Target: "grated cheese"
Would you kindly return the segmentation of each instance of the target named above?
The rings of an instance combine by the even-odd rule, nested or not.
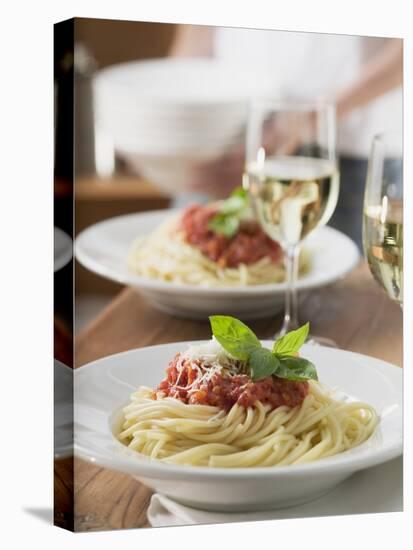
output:
[[[214,375],[224,373],[230,375],[240,374],[240,361],[231,356],[220,344],[214,337],[210,341],[197,345],[192,345],[186,351],[180,355],[180,359],[176,366],[179,371],[183,372],[184,364],[189,362],[192,368],[198,371],[198,376],[191,383],[186,386],[179,385],[180,373],[174,388],[185,390],[190,394],[196,391],[204,384],[210,381]]]

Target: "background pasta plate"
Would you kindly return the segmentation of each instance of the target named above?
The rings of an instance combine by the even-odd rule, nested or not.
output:
[[[141,293],[157,308],[168,313],[189,318],[204,318],[208,315],[218,312],[246,319],[264,317],[272,315],[283,306],[285,283],[239,287],[229,287],[212,288],[168,282],[135,275],[129,272],[127,266],[127,256],[132,243],[137,237],[149,235],[153,231],[168,217],[179,214],[179,210],[163,210],[120,216],[100,222],[88,228],[79,234],[75,242],[75,252],[77,260],[85,267],[101,276],[133,288]],[[356,245],[346,236],[337,230],[324,226],[316,231],[304,242],[310,258],[310,268],[307,273],[301,276],[297,285],[299,290],[307,290],[328,284],[347,274],[358,263],[359,255]]]
[[[113,431],[121,407],[128,402],[130,394],[140,385],[155,387],[164,376],[166,366],[175,353],[186,349],[191,342],[181,342],[132,350],[103,358],[75,370],[75,452],[77,456],[102,466],[132,475],[154,490],[188,506],[217,511],[247,511],[271,509],[294,505],[311,500],[327,492],[355,472],[388,461],[402,453],[402,371],[397,367],[374,358],[342,350],[304,345],[302,353],[316,364],[320,380],[331,388],[337,388],[339,397],[349,396],[373,405],[380,416],[380,424],[374,435],[362,445],[333,457],[302,465],[260,468],[214,468],[174,465],[144,457],[125,447],[114,438]],[[270,348],[271,342],[263,342]]]

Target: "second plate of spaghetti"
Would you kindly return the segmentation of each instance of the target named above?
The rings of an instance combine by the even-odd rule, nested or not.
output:
[[[186,211],[187,234],[191,239],[198,238],[195,244],[184,239],[182,231],[176,231],[186,213],[180,210],[165,210],[127,215],[105,220],[84,230],[75,240],[75,253],[78,261],[88,269],[106,278],[129,286],[139,292],[157,308],[170,314],[190,318],[203,318],[217,311],[245,319],[265,317],[282,309],[285,289],[282,255],[278,245],[271,243],[252,227],[246,225],[234,241],[234,245],[242,243],[243,261],[239,262],[239,247],[222,247],[223,238],[212,241],[204,240],[195,233],[192,225],[197,212]],[[323,227],[314,232],[305,242],[305,250],[301,257],[300,274],[297,286],[298,290],[307,290],[329,284],[348,273],[359,261],[358,247],[346,236],[333,228]]]

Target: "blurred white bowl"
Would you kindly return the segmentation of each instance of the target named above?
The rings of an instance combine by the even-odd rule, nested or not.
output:
[[[173,105],[185,109],[189,107],[207,109],[210,105],[230,103],[236,101],[242,101],[251,94],[260,93],[272,79],[268,78],[268,83],[263,82],[259,83],[255,82],[242,66],[235,66],[215,59],[199,58],[180,59],[176,58],[165,58],[152,60],[122,63],[102,70],[97,76],[96,83],[98,87],[102,86],[109,94],[115,93],[133,105],[140,105],[142,100],[148,101],[155,105]]]
[[[179,191],[185,190],[190,190],[191,183],[197,175],[197,172],[202,165],[214,160],[219,153],[219,149],[210,151],[208,156],[206,153],[198,158],[195,157],[195,151],[190,155],[180,155],[176,154],[171,156],[156,156],[141,154],[126,153],[122,156],[127,160],[129,168],[140,175],[147,181],[153,183],[168,193],[175,194]]]
[[[110,136],[116,150],[136,171],[168,191],[184,188],[190,184],[193,170],[199,163],[210,161],[218,157],[234,144],[242,142],[247,112],[248,100],[254,97],[265,97],[275,93],[271,77],[254,79],[240,66],[234,66],[217,60],[216,59],[165,59],[126,63],[104,69],[97,74],[94,83],[96,121],[100,131]]]

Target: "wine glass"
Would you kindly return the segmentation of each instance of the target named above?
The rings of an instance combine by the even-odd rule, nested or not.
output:
[[[395,132],[387,132],[374,137],[369,161],[364,202],[363,225],[363,242],[365,255],[372,273],[374,277],[384,289],[392,300],[403,306],[403,150],[401,133]]]
[[[297,296],[296,287],[301,243],[314,229],[327,223],[336,207],[339,190],[339,175],[336,156],[336,119],[334,106],[323,102],[299,103],[264,101],[252,101],[247,126],[246,149],[246,162],[243,184],[249,193],[254,212],[264,231],[282,246],[284,253],[286,275],[285,312],[282,327],[276,338],[298,327]],[[326,339],[311,337],[313,343],[335,344]]]

